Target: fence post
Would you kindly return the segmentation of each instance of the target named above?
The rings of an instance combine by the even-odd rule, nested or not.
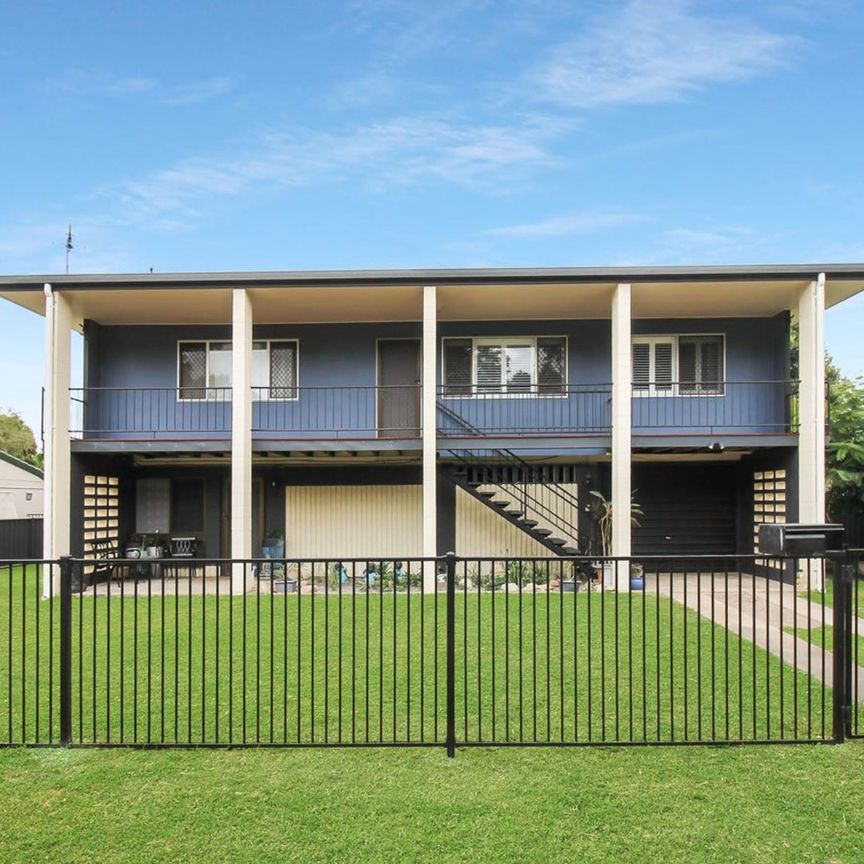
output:
[[[447,552],[446,557],[446,745],[448,758],[453,758],[455,754],[456,739],[455,696],[455,592],[456,556],[454,552]]]
[[[60,577],[60,640],[59,644],[60,678],[60,745],[68,745],[72,738],[72,559],[68,556],[64,556],[59,559]]]
[[[838,566],[835,574],[833,590],[833,667],[832,671],[833,707],[832,737],[835,743],[843,743],[846,737],[850,716],[850,694],[847,670],[851,670],[851,640],[849,636],[849,613],[851,605],[850,593],[854,572],[848,552],[842,558],[838,557],[834,559]]]

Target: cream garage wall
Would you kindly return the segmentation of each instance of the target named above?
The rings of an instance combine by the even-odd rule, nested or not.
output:
[[[286,486],[286,558],[368,559],[421,557],[422,553],[422,486],[414,485],[322,486]],[[545,557],[551,554],[547,549],[460,488],[456,488],[456,552],[462,556],[475,557],[488,556]],[[557,501],[549,501],[552,509],[568,509]],[[573,519],[573,513],[560,514]]]
[[[462,489],[457,487],[456,492],[456,550],[459,555],[467,557],[544,557],[553,554],[528,535]]]
[[[421,557],[422,553],[422,487],[418,485],[368,485],[364,486],[286,486],[286,556],[295,558],[366,559]]]

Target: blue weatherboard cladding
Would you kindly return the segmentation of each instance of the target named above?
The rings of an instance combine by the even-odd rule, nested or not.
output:
[[[590,416],[592,429],[609,430],[610,334],[609,320],[439,322],[439,336],[562,335],[568,337],[568,383],[584,392],[570,396],[569,410],[562,398],[533,399],[529,398],[484,400],[484,417],[489,420],[491,412],[501,412],[504,423],[523,416],[537,419],[546,432],[576,416]],[[391,338],[421,338],[421,323],[263,325],[254,327],[255,339],[299,339],[299,401],[256,405],[257,419],[266,419],[264,412],[278,410],[278,418],[293,430],[320,426],[320,417],[312,418],[308,409],[311,398],[324,398],[301,388],[332,387],[372,388],[376,383],[376,340]],[[85,386],[108,388],[175,388],[177,384],[177,342],[183,340],[230,340],[230,326],[99,326],[86,324]],[[633,320],[633,334],[723,333],[726,340],[726,378],[730,381],[779,381],[788,378],[788,314],[767,318]],[[717,410],[722,397],[680,397],[686,417],[699,418],[695,402],[702,403],[720,416],[732,417],[737,432],[775,431],[783,425],[786,408],[781,388],[774,388],[766,398],[737,399],[734,415]],[[221,438],[230,427],[230,403],[202,403],[184,406],[189,431],[164,437]],[[107,403],[110,398],[104,391],[88,393],[88,424],[106,437],[122,437],[124,418]],[[356,405],[350,416],[357,437],[375,437],[375,391],[354,391]],[[634,400],[634,431],[639,432],[641,423],[650,423],[651,400]],[[480,408],[469,399],[446,401],[467,418]],[[155,437],[171,423],[156,412],[152,422]],[[448,417],[439,415],[440,425],[447,427]],[[440,384],[441,368],[439,343],[438,374]],[[353,429],[341,429],[344,438]]]

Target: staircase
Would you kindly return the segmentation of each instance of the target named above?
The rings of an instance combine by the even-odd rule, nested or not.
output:
[[[449,478],[467,493],[556,555],[565,556],[591,554],[591,538],[579,531],[578,514],[585,509],[586,502],[581,500],[582,484],[577,495],[561,483],[551,481],[544,474],[554,466],[538,466],[530,464],[511,451],[499,448],[475,451],[445,451],[450,461],[441,464]],[[440,403],[437,408],[470,433],[479,434],[479,430],[474,429],[455,412]]]

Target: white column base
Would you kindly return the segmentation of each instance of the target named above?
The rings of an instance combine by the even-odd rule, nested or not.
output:
[[[799,562],[796,578],[796,588],[798,592],[811,592],[824,593],[825,588],[824,579],[824,561],[817,559],[807,559]]]
[[[620,592],[628,593],[631,591],[630,574],[630,560],[624,560],[615,562],[615,591]]]

